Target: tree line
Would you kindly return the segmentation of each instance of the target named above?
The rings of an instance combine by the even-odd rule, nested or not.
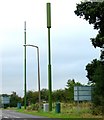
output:
[[[52,102],[59,102],[57,101],[62,102],[73,102],[74,100],[74,86],[81,86],[83,85],[79,82],[75,82],[75,80],[73,79],[69,79],[67,82],[66,87],[64,89],[60,89],[52,91]],[[10,98],[10,102],[9,106],[12,107],[17,107],[17,103],[21,103],[21,105],[24,105],[24,97],[21,97],[16,94],[16,92],[12,92],[12,93],[11,95],[3,94],[1,95],[4,96],[9,96]],[[27,90],[26,96],[27,102],[27,106],[29,105],[38,103],[39,101],[38,91],[33,91],[29,90],[28,92]],[[41,102],[48,102],[48,89],[44,88],[40,91],[41,95]]]

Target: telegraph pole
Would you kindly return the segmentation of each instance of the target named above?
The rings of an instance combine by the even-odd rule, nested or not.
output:
[[[49,99],[48,97],[49,101],[49,111],[52,111],[52,88],[51,85],[52,87],[51,76],[51,50],[50,39],[50,35],[51,21],[51,4],[49,3],[47,3],[47,21],[48,35],[48,81],[49,95]]]
[[[24,46],[24,107],[26,110],[26,46]],[[24,44],[26,44],[26,20],[24,23]]]

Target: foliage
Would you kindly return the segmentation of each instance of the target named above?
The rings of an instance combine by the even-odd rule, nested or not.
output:
[[[74,86],[79,85],[77,86],[82,85],[81,83],[77,82],[76,83],[74,79],[69,79],[67,82],[66,88],[64,89],[54,90],[52,94],[53,102],[58,102],[56,101],[65,102],[69,102],[70,100],[70,102],[74,101]]]
[[[102,109],[102,106],[95,106],[97,107],[93,106],[92,109],[92,114],[95,115],[102,115],[102,111],[101,113]]]
[[[99,30],[98,32],[99,32],[96,37],[97,38],[91,38],[92,43],[94,47],[98,47],[102,48],[102,46],[104,43],[104,11],[103,13],[104,9],[104,1],[102,2],[82,2],[79,4],[77,4],[76,8],[75,13],[77,16],[84,17],[85,20],[89,22],[89,24],[93,24],[94,25],[94,29]]]
[[[36,104],[34,103],[38,102],[38,92],[37,91],[33,92],[35,91],[28,91],[26,94],[27,100],[27,102],[28,106],[30,104]]]
[[[90,114],[92,113],[90,107],[91,107],[91,103],[79,103],[79,107],[81,108],[78,109],[77,103],[73,102],[74,103],[67,103],[63,102],[65,103],[61,103],[61,113],[59,113],[57,114],[54,108],[53,111],[49,112],[45,112],[41,110],[42,111],[30,110],[24,110],[23,108],[21,109],[15,109],[19,112],[35,115],[38,116],[42,116],[44,119],[44,117],[49,118],[63,118],[63,120],[64,120],[65,117],[65,120],[69,118],[69,119],[71,118],[75,119],[73,118],[78,119],[76,118],[82,119],[86,118],[86,120],[88,119],[88,120],[92,119],[91,120],[93,119],[100,118],[102,117],[98,115],[98,116]]]
[[[9,96],[8,94],[3,94],[1,95],[0,96],[6,97],[10,97]]]
[[[104,113],[104,64],[100,63],[99,68],[98,66],[96,70],[95,71],[95,75],[94,73],[93,78],[96,82],[94,90],[94,100],[95,108],[97,106],[101,106],[102,110],[102,113]]]
[[[86,77],[90,80],[88,81],[91,81],[91,83],[95,83],[96,82],[94,78],[93,80],[93,77],[95,73],[95,71],[99,66],[101,62],[99,60],[95,59],[90,63],[89,63],[86,65],[87,75]]]
[[[10,96],[10,107],[16,107],[18,102],[22,103],[22,98],[17,95],[16,92],[12,92],[12,94]]]
[[[81,85],[81,83],[77,82],[76,83],[74,79],[71,80],[70,78],[67,82],[66,88],[64,89],[60,89],[52,91],[52,102],[56,102],[55,103],[59,101],[62,102],[70,102],[68,101],[72,102],[74,100],[73,96],[74,98],[74,86],[77,85]],[[33,91],[29,90],[29,92],[28,90],[26,94],[27,100],[27,107],[28,105],[27,109],[33,109],[31,110],[35,109],[34,110],[39,109],[37,108],[39,100],[39,96],[38,91]],[[12,94],[10,96],[10,107],[17,107],[17,103],[20,102],[23,106],[24,100],[23,102],[24,98],[24,97],[22,98],[17,95],[16,92],[12,92]],[[48,102],[48,90],[44,88],[44,90],[43,88],[40,92],[41,94],[41,104],[45,102]]]
[[[39,109],[39,104],[37,103],[33,104],[32,104],[26,108],[28,109],[26,110],[34,110],[38,111]]]
[[[67,83],[66,87],[68,87],[64,89],[60,89],[52,91],[52,101],[55,102],[59,101],[62,102],[67,102],[75,100],[74,99],[74,86],[77,85],[83,85],[81,83],[77,82],[76,83],[74,79],[71,80],[70,78],[67,82]],[[27,94],[27,99],[28,105],[29,105],[33,104],[38,103],[39,99],[38,101],[38,92],[34,91],[36,92],[30,91],[28,91]],[[48,90],[44,88],[44,89],[41,90],[41,102],[48,102]]]
[[[67,89],[66,87],[65,90],[67,94],[67,100],[70,101],[74,101],[74,86],[81,86],[83,85],[79,82],[75,82],[75,80],[73,79],[71,80],[70,78],[67,82],[67,86],[66,84]]]
[[[58,90],[54,90],[52,93],[52,101],[55,102],[60,101],[60,102],[64,101],[68,101],[66,100],[67,98],[65,90],[60,89]]]
[[[93,101],[95,108],[96,109],[97,105],[99,109],[100,107],[100,113],[102,111],[103,114],[104,110],[103,112],[104,108],[104,89],[103,91],[104,87],[104,64],[100,61],[96,59],[93,60],[93,61],[86,66],[87,74],[87,78],[88,76],[89,82],[90,80],[92,84],[93,83],[94,88],[92,89],[94,90],[93,95]],[[94,112],[98,110],[94,110],[93,114],[94,113],[95,113],[97,112]]]
[[[104,11],[103,13],[104,9],[104,1],[102,2],[82,2],[76,6],[76,10],[74,11],[76,15],[82,17],[87,21],[90,23],[88,24],[92,24],[94,25],[94,29],[98,30],[98,34],[97,34],[96,38],[91,38],[92,43],[95,48],[98,47],[103,48],[104,42]],[[104,85],[104,66],[103,62],[102,62],[104,58],[104,51],[101,51],[101,55],[100,58],[102,61],[100,61],[96,59],[95,59],[90,63],[86,66],[87,73],[87,77],[91,83],[93,83],[94,86],[93,101],[95,107],[98,106],[100,108],[102,108],[102,113],[104,113],[104,89],[103,91]]]
[[[44,101],[48,101],[48,90],[44,88],[44,89],[41,90],[41,100]]]

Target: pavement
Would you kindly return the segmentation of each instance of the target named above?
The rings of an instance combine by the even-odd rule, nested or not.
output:
[[[2,110],[0,108],[0,120],[1,120],[2,116]]]
[[[25,118],[23,119],[27,120],[27,118],[43,118],[45,117],[31,115],[27,114],[20,113],[12,110],[1,110],[0,113],[1,113],[0,116],[2,119],[7,118],[8,119],[9,118],[13,118],[11,119],[16,118],[14,119],[19,118]]]
[[[39,120],[37,119],[42,120],[61,120],[57,118],[48,118],[40,116],[36,116],[27,114],[21,113],[11,110],[6,110],[2,109],[4,110],[0,110],[0,120]]]

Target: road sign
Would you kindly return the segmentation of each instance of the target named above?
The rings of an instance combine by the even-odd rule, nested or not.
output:
[[[77,101],[91,101],[92,97],[92,87],[90,86],[74,86],[74,100]]]
[[[1,103],[4,104],[9,104],[10,102],[10,97],[5,96],[1,96]]]

